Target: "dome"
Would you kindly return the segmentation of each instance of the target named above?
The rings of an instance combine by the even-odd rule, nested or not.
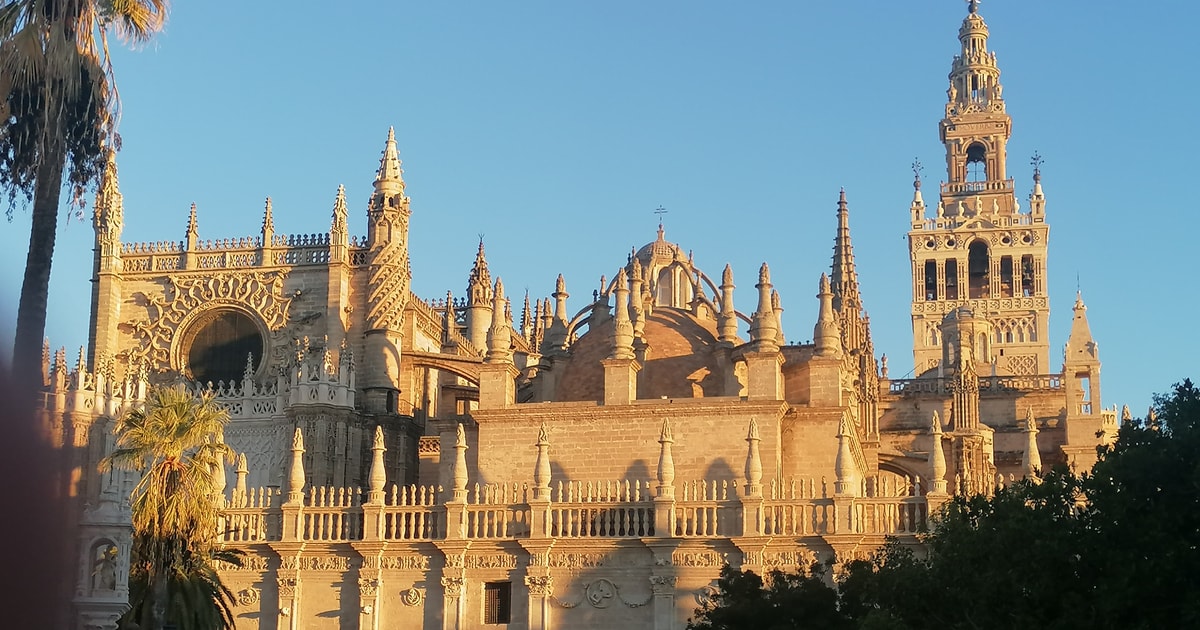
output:
[[[635,256],[645,269],[656,268],[668,264],[677,259],[685,258],[683,250],[676,244],[665,241],[663,224],[659,223],[657,240],[647,244],[637,251]]]
[[[721,396],[722,376],[717,359],[711,352],[717,345],[715,323],[697,319],[685,310],[663,307],[654,309],[644,325],[644,336],[650,347],[650,357],[639,376],[641,399],[696,397],[696,387],[706,396]],[[601,363],[611,353],[613,320],[609,319],[594,329],[590,329],[572,345],[568,362],[563,371],[555,401],[602,401],[604,396],[604,372]]]

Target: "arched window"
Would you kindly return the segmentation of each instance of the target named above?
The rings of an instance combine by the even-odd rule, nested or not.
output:
[[[974,182],[983,181],[987,181],[986,150],[985,146],[980,143],[974,143],[967,148],[967,181]]]
[[[990,264],[988,246],[984,240],[976,240],[968,248],[968,282],[970,299],[989,298],[989,270]]]
[[[185,373],[200,383],[224,381],[230,383],[240,380],[243,376],[248,356],[252,356],[254,370],[260,365],[266,349],[266,341],[258,325],[247,314],[235,309],[218,308],[204,314],[188,326],[184,333],[181,348],[183,352]]]

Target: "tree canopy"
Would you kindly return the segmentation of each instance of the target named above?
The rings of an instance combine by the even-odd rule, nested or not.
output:
[[[750,572],[724,569],[719,584],[720,594],[698,610],[688,627],[695,630],[821,628],[1157,628],[1200,627],[1200,582],[1193,574],[1200,562],[1200,391],[1187,379],[1158,397],[1146,419],[1125,421],[1113,446],[1101,449],[1098,462],[1088,474],[1076,475],[1064,467],[1052,470],[1039,480],[1026,480],[998,489],[990,496],[956,497],[947,504],[918,551],[893,539],[866,561],[849,562],[835,581],[822,578],[822,567],[816,566],[805,573],[772,573],[766,581]]]
[[[232,593],[221,583],[215,567],[218,560],[239,564],[237,553],[219,548],[217,541],[219,523],[218,508],[225,481],[223,464],[231,458],[232,450],[222,442],[223,431],[230,415],[215,402],[211,393],[195,395],[182,386],[151,388],[144,408],[135,408],[123,416],[116,427],[117,447],[104,461],[104,466],[136,471],[142,475],[131,496],[133,523],[133,558],[131,564],[131,608],[124,618],[144,630],[160,630],[168,620],[182,629],[234,628],[231,609]]]

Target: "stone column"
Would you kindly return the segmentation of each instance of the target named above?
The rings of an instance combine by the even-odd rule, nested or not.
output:
[[[528,630],[551,630],[551,598],[553,594],[553,577],[549,575],[528,575],[523,579],[529,591],[528,614]]]
[[[675,591],[676,577],[672,575],[651,575],[650,580],[653,597],[653,610],[654,630],[675,630]]]

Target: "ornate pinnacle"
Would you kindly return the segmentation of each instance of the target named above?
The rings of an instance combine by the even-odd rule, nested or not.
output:
[[[186,233],[190,236],[198,235],[197,205],[194,201],[190,206],[190,210]]]
[[[262,231],[265,233],[273,233],[274,229],[273,216],[272,199],[268,196],[265,201],[264,215],[262,225]]]

